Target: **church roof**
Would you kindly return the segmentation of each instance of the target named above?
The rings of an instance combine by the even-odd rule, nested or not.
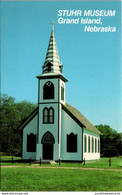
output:
[[[54,32],[54,27],[52,27],[52,30],[50,38],[48,47],[46,56],[45,61],[43,67],[43,73],[51,72],[60,73],[62,72],[62,64],[60,62],[59,56],[56,43]]]
[[[66,105],[62,105],[63,109],[77,122],[80,126],[82,126],[88,130],[92,131],[98,134],[101,134],[101,132],[93,125],[92,124],[88,119],[84,116],[75,108],[67,103],[64,104]]]

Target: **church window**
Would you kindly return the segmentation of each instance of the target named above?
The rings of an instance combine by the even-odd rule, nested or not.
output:
[[[77,152],[77,134],[75,135],[74,133],[70,133],[69,136],[67,133],[67,152],[73,152],[71,153]]]
[[[64,101],[64,84],[62,82],[61,91],[61,100]]]
[[[88,136],[84,135],[84,151],[86,154],[87,150],[87,137]]]
[[[95,137],[95,154],[97,151],[97,139]]]
[[[90,154],[90,135],[88,138],[88,151]]]
[[[48,108],[44,108],[43,113],[43,123],[48,123]]]
[[[52,82],[48,81],[49,82],[46,82],[43,88],[43,99],[54,99],[54,86]]]
[[[49,123],[54,123],[54,109],[51,107],[49,110]]]
[[[52,144],[50,143],[54,144],[55,142],[53,135],[49,132],[46,132],[43,137],[41,143],[46,144]]]
[[[92,154],[94,151],[94,138],[92,136]]]
[[[54,110],[51,106],[48,110],[47,106],[45,109],[44,107],[43,114],[43,123],[45,124],[54,123]]]
[[[32,132],[29,136],[27,133],[27,152],[36,152],[36,134],[35,136]]]
[[[98,138],[98,154],[100,151],[100,140]]]

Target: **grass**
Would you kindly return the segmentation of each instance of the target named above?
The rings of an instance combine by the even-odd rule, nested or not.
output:
[[[14,164],[7,162],[8,163],[4,162],[0,164],[2,165],[0,166],[7,166],[5,167],[10,166],[29,166],[31,164],[27,163],[12,163]]]
[[[69,163],[61,162],[61,165],[59,166],[64,167],[80,167],[85,168],[83,167],[92,168],[102,168],[109,169],[107,168],[112,169],[121,169],[122,165],[122,163],[121,158],[120,158],[115,157],[111,158],[111,167],[109,167],[109,158],[101,158],[100,160],[92,161],[87,161],[84,166],[82,163]],[[58,166],[60,165],[57,164],[54,164],[50,165],[51,166],[55,166],[53,167]],[[46,165],[47,164],[43,165],[41,166],[49,166],[48,164]]]
[[[2,178],[1,181],[1,190],[4,191],[121,191],[122,186],[121,183],[121,175],[119,171],[110,171],[104,170],[106,171],[94,170],[86,170],[82,169],[78,170],[74,169],[45,169],[21,167],[19,168],[9,168],[5,167],[7,168],[2,168],[1,173]]]
[[[24,166],[28,166],[31,164],[27,163],[13,163],[12,165],[12,162],[2,162],[1,165],[4,166],[19,166],[17,165]],[[5,161],[10,160],[12,160],[12,156],[1,156],[1,160]],[[13,159],[15,160],[19,160],[22,158],[20,157],[13,156]]]
[[[81,163],[69,163],[61,162],[61,163],[60,167],[75,167],[90,168],[97,168],[112,169],[121,169],[122,165],[121,157],[114,157],[112,158],[111,159],[111,167],[109,167],[109,158],[101,158],[100,160],[92,161],[87,161],[85,165],[85,166]],[[1,165],[8,166],[28,166],[31,164],[27,163],[15,163],[13,164],[8,162],[5,162],[1,163]],[[57,164],[43,164],[40,166],[48,166],[57,167],[59,166],[58,162]],[[9,156],[4,156],[0,158],[2,159],[0,160],[5,160],[5,159],[7,160],[13,158]],[[14,157],[14,159],[21,159],[21,157]]]
[[[1,160],[12,160],[12,156],[1,156]],[[14,156],[14,158],[13,156],[14,160],[18,160],[22,158],[20,157],[18,157]]]

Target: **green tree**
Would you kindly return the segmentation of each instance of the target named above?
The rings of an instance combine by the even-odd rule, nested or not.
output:
[[[107,157],[117,156],[121,155],[121,137],[120,133],[118,133],[108,125],[101,125],[103,124],[96,126],[98,130],[100,130],[102,134],[101,137],[101,155]]]
[[[23,120],[35,109],[37,105],[26,101],[19,102],[15,102],[15,99],[11,97],[9,97],[5,94],[3,94],[0,99],[1,101],[0,111],[1,115],[0,118],[1,136],[1,151],[7,153],[11,155],[13,154],[16,155],[20,155],[21,153],[21,144],[22,138],[21,134],[22,134],[19,128],[19,127],[22,123]]]

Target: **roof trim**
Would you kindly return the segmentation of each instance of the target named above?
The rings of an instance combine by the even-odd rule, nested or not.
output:
[[[35,117],[38,113],[38,107],[23,121],[25,122],[22,122],[21,126],[18,128],[22,129]]]
[[[101,131],[99,134],[95,132],[96,131],[89,130],[88,128],[84,128],[84,131],[93,132],[92,133],[94,132],[94,134],[98,135],[100,135],[98,134],[102,135]],[[96,128],[96,127],[95,126],[95,128]],[[99,130],[98,129],[98,131],[99,131]],[[84,133],[85,133],[86,132],[84,132]]]
[[[69,81],[61,74],[55,74],[47,73],[49,74],[44,74],[46,75],[42,74],[38,76],[36,76],[36,78],[41,79],[49,79],[52,78],[50,79],[55,78],[60,78],[65,82]]]

